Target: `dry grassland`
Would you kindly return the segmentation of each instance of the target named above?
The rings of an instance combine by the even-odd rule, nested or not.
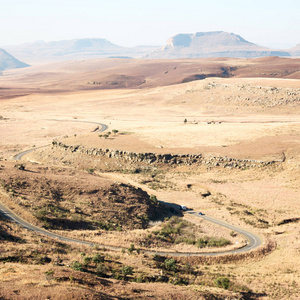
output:
[[[5,100],[5,90],[1,90],[0,153],[2,166],[0,172],[1,179],[15,176],[12,172],[23,172],[13,168],[13,155],[22,150],[49,144],[55,140],[67,145],[81,145],[87,149],[94,148],[117,150],[139,153],[174,154],[201,154],[206,158],[216,157],[275,162],[261,167],[241,168],[202,164],[187,164],[175,165],[128,161],[117,158],[101,157],[68,151],[50,145],[24,156],[24,164],[29,171],[38,168],[61,168],[73,172],[79,186],[78,178],[90,179],[95,183],[114,182],[130,184],[156,196],[160,200],[185,205],[190,208],[257,233],[265,239],[276,243],[277,247],[271,253],[226,263],[210,262],[206,264],[194,262],[196,275],[187,275],[190,285],[180,286],[163,283],[138,283],[95,277],[92,273],[94,266],[90,266],[91,273],[81,273],[66,266],[75,261],[82,261],[80,246],[71,246],[63,255],[64,267],[51,264],[35,265],[30,257],[29,263],[9,262],[0,265],[0,297],[7,299],[51,298],[59,299],[64,292],[69,298],[108,299],[146,299],[151,297],[169,299],[253,299],[298,299],[300,292],[299,272],[300,268],[300,231],[299,227],[300,209],[300,81],[295,79],[239,78],[207,78],[203,80],[171,85],[166,81],[158,85],[154,76],[147,87],[136,89],[77,90],[79,79],[85,87],[87,81],[103,79],[72,73],[69,79],[58,84],[56,79],[49,83],[32,75],[24,85],[23,96],[9,95]],[[107,267],[111,264],[130,265],[134,267],[136,277],[143,274],[159,275],[161,271],[152,265],[152,258],[146,258],[136,253],[131,255],[126,252],[131,243],[136,246],[152,232],[161,229],[162,224],[158,222],[146,230],[139,229],[119,231],[89,230],[59,230],[63,235],[81,238],[95,242],[124,246],[126,253],[109,253]],[[8,223],[1,223],[1,228],[13,235],[24,236],[26,243],[10,242],[0,243],[1,251],[15,254],[23,249],[33,251],[45,247],[39,240],[44,239]],[[240,244],[244,242],[242,237],[234,235],[229,231],[190,215],[185,215],[183,219],[199,225],[203,235],[225,237],[233,243],[225,249],[233,248],[236,241]],[[2,200],[28,220],[34,222],[32,214],[6,193]],[[175,251],[201,251],[194,245],[180,244],[172,245],[152,245],[152,249],[171,249]],[[102,136],[105,132],[92,132],[97,125],[81,121],[99,122],[108,125],[108,131],[119,130],[106,138]],[[229,291],[216,287],[214,281],[219,277],[227,277],[233,284]],[[11,86],[14,75],[21,82],[25,75],[17,72],[0,81],[0,86]],[[40,88],[53,89],[33,93],[28,90],[35,80]],[[60,282],[44,275],[50,268],[57,277],[66,278]],[[247,68],[255,70],[255,65],[259,62],[248,61]],[[94,255],[98,250],[84,249],[87,254]],[[131,76],[136,70],[138,64],[130,68]],[[47,253],[53,260],[56,251]],[[70,91],[73,74],[75,82]],[[42,164],[36,166],[28,161]],[[236,64],[246,65],[240,60]],[[4,173],[10,168],[15,171]],[[221,64],[232,63],[225,60]],[[170,63],[169,70],[175,67]]]

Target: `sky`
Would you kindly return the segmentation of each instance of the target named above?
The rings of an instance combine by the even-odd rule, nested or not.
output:
[[[117,45],[129,47],[139,45],[164,45],[168,38],[179,33],[191,33],[211,31],[225,31],[237,34],[249,41],[264,46],[280,49],[290,48],[300,43],[300,0],[179,0],[93,0],[0,0],[0,46],[21,44],[41,40],[48,42],[78,38],[104,38]]]

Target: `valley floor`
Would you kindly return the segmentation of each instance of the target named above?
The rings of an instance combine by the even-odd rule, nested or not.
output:
[[[62,243],[20,228],[4,219],[0,219],[0,299],[63,299],[62,296],[75,299],[218,299],[298,299],[300,291],[300,247],[299,234],[300,208],[299,201],[300,189],[300,82],[296,80],[245,78],[208,78],[204,80],[175,85],[132,89],[31,93],[15,97],[2,98],[0,102],[0,158],[1,201],[30,222],[67,236],[110,245],[124,246],[124,250],[120,252]],[[243,228],[260,235],[265,242],[277,246],[265,252],[255,250],[247,256],[217,259],[161,257],[139,253],[139,248],[168,249],[175,251],[198,251],[202,244],[208,249],[210,237],[215,239],[211,251],[226,249],[245,242],[244,237],[184,212],[175,216],[162,210],[156,221],[151,215],[158,215],[155,199],[186,206],[190,209]],[[33,148],[37,149],[16,162],[13,158],[16,153]],[[104,132],[96,132],[97,125],[88,122],[105,123],[108,127]],[[145,158],[146,152],[163,158],[153,161]],[[230,245],[217,245],[222,238],[228,240]],[[172,155],[173,161],[165,158]]]

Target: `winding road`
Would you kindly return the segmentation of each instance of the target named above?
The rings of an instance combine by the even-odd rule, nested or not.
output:
[[[199,213],[191,210],[189,210],[185,213],[188,213],[223,227],[227,228],[243,235],[248,241],[246,245],[237,249],[224,251],[214,252],[175,252],[157,251],[145,250],[141,249],[141,253],[151,254],[175,256],[179,257],[190,256],[216,256],[228,254],[234,254],[248,252],[262,245],[263,241],[259,236],[243,229],[219,220],[213,218],[205,215],[199,215]],[[0,214],[6,218],[19,225],[29,230],[37,233],[43,235],[65,242],[77,243],[83,245],[90,246],[94,246],[96,245],[110,250],[117,251],[121,251],[125,247],[117,247],[99,244],[81,240],[69,238],[58,234],[53,233],[44,229],[33,225],[24,220],[3,204],[0,201]],[[17,154],[14,157],[15,160],[21,160],[23,156],[29,153],[46,146],[41,146],[41,147],[30,149]],[[95,124],[102,127],[95,131],[100,132],[107,130],[107,125],[100,123],[93,122],[72,120],[72,122],[83,122]],[[179,205],[162,201],[160,202],[175,209],[179,209]],[[61,120],[54,120],[57,121],[63,121]]]
[[[98,125],[98,128],[95,129],[94,132],[101,132],[105,131],[108,127],[106,124],[102,124],[102,123],[88,121],[72,120],[64,120],[50,119],[48,121],[68,122],[78,122],[85,123],[94,124]],[[30,149],[29,150],[23,151],[17,154],[13,157],[15,161],[16,160],[21,160],[23,156],[34,151],[38,149],[44,148],[50,145],[45,145],[43,146],[42,146]]]

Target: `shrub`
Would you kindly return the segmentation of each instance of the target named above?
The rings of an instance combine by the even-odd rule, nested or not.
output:
[[[158,204],[158,201],[156,196],[154,195],[150,195],[150,201],[155,204]]]
[[[98,276],[105,276],[108,270],[104,264],[102,263],[101,263],[97,265],[96,272]]]
[[[231,241],[224,239],[226,238],[221,237],[220,239],[214,238],[210,238],[207,245],[209,246],[207,247],[220,247],[225,246],[231,243],[229,242]]]
[[[208,242],[208,238],[206,237],[202,238],[199,238],[196,242],[197,247],[200,248],[206,247]]]
[[[133,273],[133,267],[129,266],[122,266],[121,271],[124,276],[125,277],[129,275],[132,275]]]
[[[209,247],[222,247],[230,244],[230,241],[222,237],[218,239],[219,238],[210,237],[212,238],[206,237],[202,238],[199,238],[196,242],[196,244],[198,248]]]
[[[82,272],[83,271],[83,267],[81,263],[77,261],[74,261],[71,267],[73,270],[80,271]]]
[[[35,217],[39,219],[39,220],[43,220],[46,218],[44,217],[48,215],[48,211],[47,210],[43,208],[43,209],[38,210],[34,213]]]
[[[83,263],[86,267],[92,260],[92,258],[88,256],[85,256],[83,260]]]
[[[144,280],[142,275],[138,275],[140,276],[136,277],[135,281],[138,283],[142,283],[143,281]]]
[[[167,270],[176,272],[177,271],[177,267],[176,262],[174,259],[166,259],[164,263],[164,265]]]
[[[96,254],[92,259],[94,263],[98,264],[99,263],[103,263],[104,261],[104,256],[100,255],[101,254]]]
[[[229,288],[230,280],[226,277],[218,277],[214,282],[216,286],[222,288],[227,289]]]
[[[45,274],[48,275],[53,275],[54,273],[54,271],[53,270],[52,270],[45,271]]]
[[[135,248],[134,244],[130,244],[130,248],[129,246],[128,251],[130,254],[135,250]]]
[[[94,169],[93,168],[89,168],[87,171],[89,172],[87,173],[93,174],[94,173]]]

